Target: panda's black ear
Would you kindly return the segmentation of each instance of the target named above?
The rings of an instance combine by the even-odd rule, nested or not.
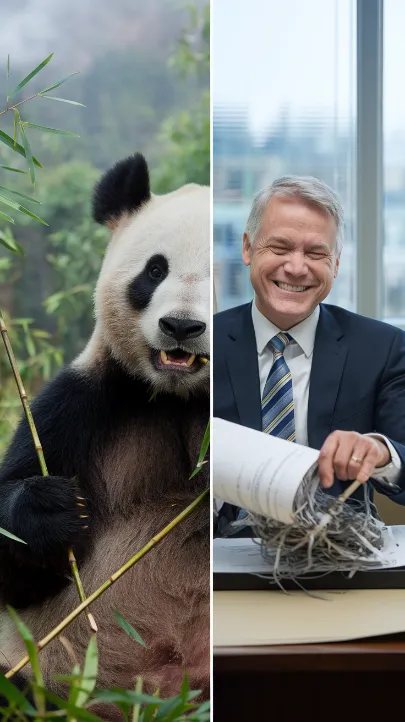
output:
[[[123,214],[134,212],[151,198],[150,183],[147,163],[141,154],[136,154],[117,163],[103,175],[95,187],[93,197],[93,217],[96,222],[113,227]]]

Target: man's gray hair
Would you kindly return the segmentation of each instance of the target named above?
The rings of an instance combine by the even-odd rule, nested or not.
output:
[[[263,213],[269,202],[274,196],[300,199],[333,218],[336,226],[336,254],[340,255],[343,243],[343,237],[344,217],[343,208],[338,195],[325,183],[311,176],[302,177],[287,175],[276,180],[269,186],[261,190],[254,198],[249,216],[246,224],[245,231],[251,243],[253,243],[259,230]]]

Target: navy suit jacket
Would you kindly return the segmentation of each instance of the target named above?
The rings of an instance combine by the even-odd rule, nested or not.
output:
[[[379,485],[375,487],[401,505],[405,505],[405,332],[388,324],[361,316],[332,305],[321,304],[315,340],[310,379],[307,422],[309,448],[320,449],[329,434],[335,430],[356,431],[362,433],[377,432],[387,437],[398,452],[403,466],[397,485],[401,488],[393,491]],[[253,429],[262,430],[260,387],[256,341],[249,303],[214,315],[213,360],[213,415]],[[345,489],[348,483],[337,479],[328,492],[336,497]],[[225,504],[222,513],[230,520],[235,518],[236,508]],[[361,487],[352,497],[364,498]]]

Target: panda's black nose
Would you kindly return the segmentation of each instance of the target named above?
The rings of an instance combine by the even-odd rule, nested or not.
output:
[[[167,316],[159,319],[159,326],[165,335],[169,336],[180,342],[191,338],[195,338],[203,334],[206,328],[206,324],[197,320],[191,319],[181,319]]]

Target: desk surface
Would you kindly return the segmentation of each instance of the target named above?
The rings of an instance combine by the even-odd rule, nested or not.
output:
[[[277,591],[213,592],[213,643],[216,658],[246,656],[246,651],[250,650],[249,656],[275,656],[279,659],[287,655],[313,657],[313,665],[317,665],[316,656],[320,654],[324,659],[329,655],[357,654],[385,655],[387,659],[405,651],[405,590],[352,590],[343,592],[327,592],[316,598],[302,592],[285,593]],[[395,634],[395,639],[386,636]],[[374,642],[368,641],[371,637],[375,638]]]
[[[345,671],[400,670],[405,671],[405,633],[401,633],[359,641],[340,643],[280,645],[214,647],[214,672],[263,671],[281,671],[285,670],[298,671]]]

